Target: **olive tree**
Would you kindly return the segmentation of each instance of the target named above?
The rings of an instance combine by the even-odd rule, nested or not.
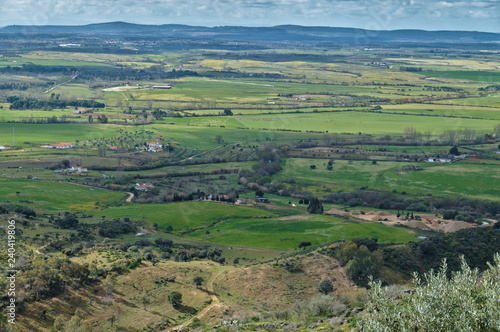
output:
[[[394,297],[388,296],[386,289],[381,287],[381,282],[370,282],[371,289],[369,294],[371,299],[370,307],[370,314],[362,321],[360,326],[363,331],[470,331],[500,331],[500,255],[496,253],[493,264],[488,263],[489,268],[480,276],[478,269],[472,270],[462,257],[461,271],[455,272],[448,278],[447,264],[444,260],[440,271],[425,273],[422,278],[414,274],[413,290]]]

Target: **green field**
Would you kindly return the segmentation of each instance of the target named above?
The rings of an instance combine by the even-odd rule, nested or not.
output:
[[[181,232],[187,232],[185,236],[204,242],[222,245],[228,245],[278,250],[287,250],[296,248],[300,241],[310,241],[315,245],[338,240],[347,240],[357,237],[374,237],[379,238],[380,242],[406,242],[415,240],[417,231],[390,227],[376,223],[366,223],[348,222],[329,216],[297,215],[286,217],[281,217],[275,212],[248,207],[215,202],[182,202],[184,203],[161,204],[129,205],[118,208],[110,208],[101,212],[109,218],[122,218],[126,216],[134,219],[145,220],[151,223],[158,223],[158,229],[163,230],[168,224],[174,228],[174,234]]]
[[[124,206],[116,207],[112,207],[104,211],[103,214],[111,218],[119,218],[128,217],[132,219],[145,220],[151,223],[158,223],[159,229],[164,230],[166,226],[170,225],[174,228],[174,232],[208,226],[219,219],[224,220],[229,218],[242,219],[268,216],[273,217],[277,215],[275,213],[253,208],[239,206],[217,202],[204,201],[194,202],[189,202],[165,204],[131,204]]]
[[[208,228],[189,234],[198,239],[212,243],[260,248],[276,250],[289,250],[297,247],[301,241],[309,241],[314,245],[318,245],[333,241],[350,240],[357,237],[378,238],[380,242],[402,242],[415,241],[418,231],[391,227],[376,223],[367,223],[347,222],[334,217],[309,215],[299,215],[296,216],[266,219],[230,219]],[[206,234],[207,230],[211,234]]]
[[[482,130],[492,132],[494,125],[489,120],[442,117],[434,117],[398,114],[371,113],[357,112],[328,112],[326,113],[299,113],[277,114],[245,115],[229,117],[212,117],[171,119],[172,123],[194,126],[209,126],[215,127],[226,126],[225,130],[221,131],[222,135],[228,128],[273,129],[299,130],[303,132],[310,131],[317,131],[333,133],[359,133],[379,135],[401,135],[406,127],[411,126],[422,132],[429,131],[436,136],[447,130],[469,129]],[[282,135],[278,132],[271,135],[276,136]],[[240,133],[245,135],[245,130]]]
[[[330,133],[352,133],[356,134],[359,132],[367,134],[382,135],[388,134],[393,135],[401,135],[406,127],[411,126],[417,130],[422,132],[429,131],[434,135],[438,135],[444,131],[449,130],[455,130],[467,128],[479,130],[492,131],[494,126],[490,121],[484,120],[437,117],[425,117],[409,115],[363,113],[357,112],[335,112],[333,113],[295,114],[287,114],[284,116],[264,115],[256,116],[235,116],[234,118],[246,127],[253,128],[260,128],[281,129],[327,131]]]
[[[75,143],[75,140],[84,140],[108,137],[114,136],[118,128],[110,125],[97,125],[61,124],[35,124],[13,123],[0,123],[0,142],[12,145],[13,138],[13,132],[16,144],[27,142],[39,144],[62,142],[70,142]]]
[[[496,71],[467,71],[463,70],[455,71],[451,70],[449,71],[429,71],[419,72],[419,74],[435,77],[448,78],[474,81],[481,82],[489,82],[491,83],[496,82],[500,82],[500,72]]]
[[[500,120],[500,108],[484,107],[487,104],[493,105],[494,101],[493,98],[484,97],[482,98],[473,98],[449,100],[441,101],[443,104],[430,104],[425,105],[419,104],[389,105],[384,105],[382,110],[390,112],[398,112],[410,114],[416,114],[428,116],[450,116],[466,118],[476,118],[492,120]],[[463,103],[464,106],[460,105],[443,105],[446,103]],[[495,99],[500,102],[500,97]]]
[[[0,203],[8,203],[26,205],[38,211],[46,211],[54,212],[58,211],[89,212],[95,211],[100,209],[100,205],[113,204],[125,197],[125,194],[111,191],[69,184],[50,182],[35,180],[25,180],[5,178],[0,178]],[[19,191],[19,195],[15,194]],[[99,201],[99,205],[95,204]]]
[[[301,185],[328,185],[334,190],[351,190],[356,188],[365,187],[377,189],[404,191],[413,194],[431,194],[435,196],[461,196],[475,199],[500,200],[500,176],[496,165],[481,165],[462,162],[451,164],[417,164],[424,170],[418,171],[404,171],[403,168],[407,166],[409,162],[379,162],[375,165],[367,161],[356,161],[336,160],[331,171],[327,170],[325,165],[329,160],[311,159],[287,159],[284,168],[274,179],[293,178]],[[311,164],[317,165],[316,170],[309,169]]]
[[[472,98],[451,99],[445,100],[440,101],[440,103],[446,103],[450,104],[463,105],[475,107],[496,107],[496,108],[500,107],[500,93],[495,93],[484,97]]]

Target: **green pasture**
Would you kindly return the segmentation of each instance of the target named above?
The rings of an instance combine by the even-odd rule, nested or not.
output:
[[[58,87],[51,91],[54,93],[61,94],[62,99],[91,99],[96,97],[95,92],[86,85],[82,84],[71,84],[69,83]]]
[[[448,78],[455,79],[468,80],[480,82],[487,82],[491,83],[500,82],[500,72],[496,71],[467,71],[463,70],[455,71],[451,70],[449,71],[429,71],[419,72],[419,74],[433,77]]]
[[[400,114],[367,113],[357,112],[336,112],[332,113],[294,114],[272,115],[233,116],[233,118],[243,125],[243,127],[255,128],[284,129],[318,131],[327,131],[330,133],[358,133],[382,135],[401,135],[406,127],[410,126],[421,132],[430,131],[432,135],[438,135],[447,130],[456,130],[465,128],[479,130],[491,131],[495,125],[490,121],[478,119],[471,119],[440,117],[430,117]],[[193,123],[198,119],[192,119]]]
[[[460,196],[477,199],[500,200],[500,176],[497,165],[481,165],[464,162],[450,164],[418,163],[423,170],[419,171],[406,171],[402,169],[410,164],[406,162],[379,162],[375,165],[367,161],[356,161],[336,160],[331,171],[326,169],[327,159],[310,159],[290,158],[285,160],[284,169],[274,177],[277,183],[286,178],[294,178],[300,186],[327,186],[335,191],[342,190],[350,190],[362,187],[387,190],[405,191],[411,194],[431,194],[435,196]],[[316,169],[309,168],[311,164],[316,164]]]
[[[500,201],[500,173],[497,165],[460,162],[452,164],[425,165],[422,171],[404,172],[392,171],[382,175],[377,186],[388,190],[394,188],[412,193],[423,194],[431,193],[436,196],[450,196],[448,197],[460,196],[471,199],[491,200]]]
[[[208,228],[191,233],[190,236],[205,241],[216,244],[251,247],[276,250],[288,250],[296,248],[301,241],[309,241],[314,245],[318,245],[333,241],[344,240],[350,240],[357,237],[378,238],[380,242],[407,242],[416,240],[417,231],[407,229],[391,227],[376,223],[362,223],[345,221],[335,217],[319,215],[300,215],[289,217],[278,217],[267,219],[229,219]]]
[[[86,140],[90,139],[111,137],[116,134],[117,127],[112,125],[94,124],[95,125],[73,124],[36,124],[14,123],[0,123],[0,142],[12,145],[13,137],[13,127],[16,145],[26,142],[40,144],[62,142],[70,142],[75,143],[75,140]]]
[[[171,225],[174,229],[174,233],[176,232],[203,227],[207,227],[211,224],[219,220],[234,219],[243,219],[261,217],[276,217],[275,213],[258,209],[219,202],[205,201],[193,201],[191,202],[183,202],[164,204],[129,204],[125,206],[115,207],[111,207],[103,211],[102,214],[109,218],[121,218],[128,217],[134,220],[144,220],[152,224],[157,223],[159,229],[164,230],[166,226]]]
[[[112,204],[126,196],[124,194],[106,190],[96,189],[92,189],[87,187],[69,184],[34,180],[28,180],[5,178],[0,178],[0,202],[25,205],[33,208],[38,211],[45,211],[49,212],[60,211],[69,211],[92,212],[101,208],[94,203],[98,202],[103,205],[108,204]],[[20,193],[18,196],[16,192]]]
[[[443,100],[439,101],[439,103],[453,104],[460,105],[465,105],[475,107],[491,107],[500,108],[500,93],[495,93],[484,97],[470,98],[451,99]]]
[[[439,101],[445,103],[462,101],[466,103],[468,99],[471,105],[470,106],[464,105],[465,106],[460,105],[424,104],[383,105],[383,111],[393,112],[397,112],[430,116],[435,116],[442,115],[469,118],[493,119],[500,120],[500,108],[490,108],[482,107],[485,105],[479,105],[478,102],[483,102],[482,98],[467,98],[467,99],[460,99],[441,101]],[[496,99],[500,102],[500,98]],[[489,103],[486,100],[484,102]]]
[[[272,108],[236,109],[232,109],[233,115],[245,115],[268,114],[281,114],[299,112],[308,113],[312,113],[316,111],[320,112],[337,111],[360,110],[369,110],[373,107],[304,107],[297,107],[288,109]],[[224,113],[223,109],[219,108],[215,109],[203,109],[189,110],[184,113],[196,115],[201,115],[205,116],[209,115],[218,116]],[[171,119],[166,119],[167,121]]]
[[[46,118],[55,116],[59,119],[63,114],[69,117],[73,116],[72,110],[68,109],[62,110],[58,109],[58,110],[47,111],[39,110],[10,110],[8,105],[3,107],[5,108],[0,110],[0,122],[14,121],[18,122],[24,119],[29,118],[36,120],[36,118]]]
[[[269,80],[243,79],[236,79],[226,80],[190,78],[190,82],[179,82],[173,85],[171,90],[153,90],[145,89],[135,90],[131,92],[137,100],[166,100],[170,99],[187,100],[199,100],[203,98],[232,101],[251,101],[262,100],[272,97],[277,97],[278,94],[308,94],[335,93],[366,94],[376,92],[376,87],[366,86],[349,86],[325,84],[308,84],[288,82],[277,82]],[[286,101],[287,97],[281,97],[281,101]]]
[[[367,223],[347,222],[334,217],[305,215],[281,217],[275,212],[265,211],[260,209],[217,202],[206,202],[189,202],[162,204],[129,205],[118,207],[112,207],[99,212],[109,218],[119,218],[128,217],[132,219],[146,220],[150,223],[157,223],[160,231],[170,224],[174,229],[174,234],[185,231],[194,230],[185,235],[186,237],[213,244],[260,248],[276,250],[287,250],[296,248],[301,241],[311,241],[314,246],[331,241],[350,239],[357,237],[376,237],[381,242],[406,242],[416,240],[416,231],[412,230],[390,227],[376,223]]]
[[[165,125],[155,124],[147,126],[147,130],[153,130],[155,134],[159,134],[165,140],[174,142],[176,147],[181,147],[185,146],[203,151],[220,147],[225,144],[234,144],[238,143],[251,145],[255,145],[255,142],[278,141],[284,141],[302,139],[314,137],[319,138],[321,134],[308,134],[292,132],[285,132],[257,130],[248,129],[248,130],[229,128],[221,128],[216,125],[225,125],[224,120],[235,121],[228,117],[217,117],[214,123],[215,127],[207,127],[199,125],[196,120],[189,122],[189,118],[169,118],[167,121],[174,123],[178,121],[186,125]],[[216,138],[219,134],[222,136],[223,143],[217,143]],[[201,123],[206,123],[204,119],[200,119]]]

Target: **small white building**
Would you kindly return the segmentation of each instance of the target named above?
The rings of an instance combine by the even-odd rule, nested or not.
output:
[[[154,152],[158,152],[162,150],[162,145],[157,142],[152,142],[148,143],[148,151]]]
[[[87,170],[89,169],[82,167],[78,166],[76,167],[72,167],[68,169],[70,171],[85,172],[89,171]]]
[[[138,191],[142,191],[146,192],[150,189],[154,188],[154,185],[151,183],[136,183],[135,188]]]
[[[73,113],[76,114],[83,114],[88,113],[88,110],[86,109],[76,109],[78,110],[74,110]]]

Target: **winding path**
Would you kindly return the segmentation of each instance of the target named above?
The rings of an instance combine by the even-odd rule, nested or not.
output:
[[[134,194],[130,192],[128,192],[126,193],[130,195],[129,196],[126,200],[126,202],[132,202],[133,197],[134,199]]]
[[[190,325],[196,318],[200,320],[204,318],[208,314],[210,310],[217,307],[218,308],[225,306],[216,295],[214,291],[214,281],[226,270],[222,269],[214,274],[208,281],[206,286],[206,290],[210,293],[211,299],[211,303],[200,311],[197,315],[183,322],[183,323],[165,330],[168,331],[176,331],[182,327]]]

